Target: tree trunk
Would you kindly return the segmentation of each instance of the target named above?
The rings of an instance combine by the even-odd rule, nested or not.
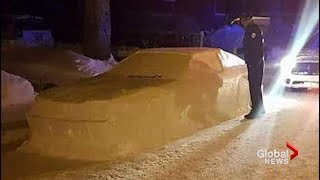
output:
[[[107,60],[110,55],[110,49],[111,29],[110,6],[110,0],[84,0],[85,5],[84,10],[85,10],[84,17],[83,47],[83,51],[85,55],[94,59]]]

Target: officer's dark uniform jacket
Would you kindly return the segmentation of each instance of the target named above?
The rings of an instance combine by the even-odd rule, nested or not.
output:
[[[264,67],[264,56],[263,45],[264,41],[262,32],[260,28],[253,22],[251,22],[245,29],[245,35],[243,41],[245,60],[247,64],[250,94],[252,105],[252,112],[255,113],[259,111],[264,112],[263,100],[262,91],[262,86],[261,88],[262,83]]]
[[[245,60],[248,65],[254,65],[262,61],[263,61],[264,56],[263,45],[264,41],[262,32],[258,25],[253,22],[252,21],[245,29],[245,33],[243,41],[243,46],[244,50]]]

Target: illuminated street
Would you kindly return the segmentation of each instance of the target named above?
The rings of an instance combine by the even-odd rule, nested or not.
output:
[[[2,154],[2,179],[6,177],[19,177],[59,179],[63,178],[70,179],[251,179],[281,179],[285,178],[296,179],[318,179],[319,137],[319,116],[318,105],[319,98],[318,93],[294,92],[289,92],[281,97],[265,97],[265,101],[267,112],[265,116],[259,119],[243,121],[231,120],[204,130],[190,136],[171,143],[157,150],[152,150],[131,158],[122,160],[102,162],[91,162],[41,157],[37,155],[27,155],[13,151]],[[282,151],[287,150],[286,141],[288,141],[298,149],[299,155],[288,164],[276,165],[264,165],[264,160],[257,157],[257,150],[262,149]],[[289,149],[289,154],[293,153]]]

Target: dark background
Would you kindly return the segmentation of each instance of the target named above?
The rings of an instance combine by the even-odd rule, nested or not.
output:
[[[164,30],[169,31],[183,31],[190,32],[202,30],[217,29],[225,24],[244,10],[250,10],[255,16],[271,16],[273,21],[279,20],[285,23],[290,24],[295,22],[303,5],[304,0],[210,0],[111,0],[112,38],[112,43],[117,44],[128,33],[140,32],[142,34],[148,34],[148,32],[160,32]],[[44,17],[49,23],[56,41],[67,42],[81,42],[82,38],[83,14],[83,0],[5,0],[1,0],[1,14],[27,14]]]

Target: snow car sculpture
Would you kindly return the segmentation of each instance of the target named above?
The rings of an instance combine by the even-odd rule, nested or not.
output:
[[[249,111],[249,94],[247,76],[247,72],[244,61],[236,56],[219,49],[207,48],[160,48],[141,50],[128,57],[109,71],[98,76],[83,80],[76,84],[57,87],[43,92],[36,98],[36,102],[32,109],[27,115],[27,119],[31,128],[31,138],[23,145],[22,149],[27,152],[38,153],[51,156],[61,156],[69,158],[99,160],[129,155],[151,148],[159,147],[171,141],[190,135],[195,132],[226,120],[237,117]]]

